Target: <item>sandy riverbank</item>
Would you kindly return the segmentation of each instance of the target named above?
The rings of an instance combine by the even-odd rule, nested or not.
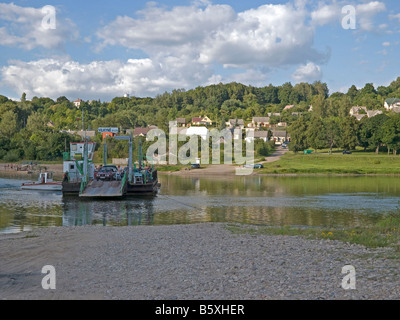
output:
[[[329,240],[306,240],[299,237],[235,234],[226,229],[226,224],[206,224],[163,226],[110,227],[93,226],[48,228],[36,230],[28,234],[0,235],[0,299],[132,299],[137,300],[160,299],[216,299],[400,299],[400,280],[397,260],[387,259],[390,254],[390,249],[371,249]],[[40,286],[44,276],[41,271],[44,265],[54,265],[56,272],[56,290],[46,291]],[[343,266],[351,264],[356,270],[356,290],[344,290],[341,284],[344,276],[341,272]]]

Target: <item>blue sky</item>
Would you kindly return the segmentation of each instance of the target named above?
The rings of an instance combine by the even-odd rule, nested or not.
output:
[[[234,81],[253,86],[281,85],[286,82],[292,83],[321,81],[327,83],[331,92],[346,91],[353,84],[359,87],[372,82],[375,86],[386,85],[400,76],[399,50],[400,46],[400,5],[398,0],[381,1],[361,0],[323,0],[319,1],[301,0],[232,1],[184,0],[151,2],[118,0],[110,1],[59,1],[22,0],[11,2],[0,2],[0,94],[17,99],[26,91],[28,98],[46,96],[55,99],[61,95],[73,100],[77,99],[110,101],[114,97],[128,94],[138,96],[154,96],[180,88],[189,89],[216,83],[228,83]],[[44,6],[55,9],[55,16],[45,16]],[[343,28],[343,24],[354,20],[356,29]],[[55,28],[49,28],[50,18],[55,18]],[[349,6],[355,11],[342,11],[345,6]]]

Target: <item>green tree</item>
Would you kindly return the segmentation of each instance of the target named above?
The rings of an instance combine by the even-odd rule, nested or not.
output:
[[[358,137],[357,133],[359,124],[356,118],[351,116],[347,116],[349,117],[343,118],[340,122],[340,129],[341,133],[339,142],[340,146],[341,147],[347,150],[354,150],[356,147],[358,143]]]
[[[326,135],[323,121],[320,118],[314,117],[311,120],[307,130],[306,137],[307,135],[307,141],[310,146],[316,150],[324,148],[326,145]]]
[[[335,147],[337,144],[340,138],[339,122],[338,118],[333,117],[323,118],[324,129],[325,131],[326,144],[329,148],[330,149],[330,153],[332,153],[333,147]]]
[[[307,149],[309,145],[308,146],[307,132],[308,126],[303,116],[301,116],[289,126],[288,131],[290,134],[291,141],[289,147],[290,145],[290,150],[296,152],[301,151]]]
[[[2,115],[2,119],[0,123],[1,132],[8,138],[11,138],[14,134],[18,132],[19,129],[18,124],[18,115],[11,110],[6,112]]]

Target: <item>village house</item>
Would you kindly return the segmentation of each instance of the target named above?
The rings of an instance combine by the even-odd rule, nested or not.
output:
[[[367,114],[368,118],[371,118],[375,116],[384,113],[380,110],[371,110],[367,111]]]
[[[252,123],[247,126],[257,128],[263,127],[267,127],[269,126],[270,118],[268,117],[253,117],[252,119]]]
[[[350,110],[349,112],[351,116],[362,114],[367,114],[368,109],[366,108],[368,107],[362,106],[353,106]],[[362,109],[362,113],[361,111]]]
[[[176,120],[178,128],[179,127],[186,127],[186,119],[184,118],[177,118]]]
[[[383,113],[381,110],[368,110],[367,107],[364,107],[354,106],[350,109],[349,114],[354,117],[359,121],[365,117],[366,117],[370,118]]]
[[[192,125],[202,125],[211,126],[213,122],[212,123],[211,119],[206,116],[202,117],[193,117],[192,120]]]
[[[400,108],[400,99],[396,98],[387,98],[384,104],[384,108],[388,111],[393,110],[395,108]]]
[[[226,122],[226,126],[229,128],[237,128],[244,129],[245,124],[243,119],[230,119],[228,120],[230,121]]]
[[[83,102],[81,99],[77,99],[77,100],[73,102],[74,106],[78,108],[79,109],[81,105],[82,101]]]
[[[286,108],[282,109],[284,110],[282,111],[289,110],[295,107],[295,105],[288,105],[284,107]]]
[[[271,139],[275,141],[275,144],[280,145],[284,143],[282,142],[290,141],[290,137],[288,133],[286,131],[280,130],[271,130],[272,136],[272,138]]]
[[[140,136],[141,137],[146,137],[149,131],[154,129],[158,129],[157,126],[149,126],[147,127],[140,127],[134,128],[133,132],[133,134],[131,130],[127,130],[127,133],[132,133],[134,137]]]
[[[249,143],[252,141],[259,139],[265,141],[263,142],[267,142],[269,139],[269,131],[265,131],[249,130],[247,133],[245,140]]]

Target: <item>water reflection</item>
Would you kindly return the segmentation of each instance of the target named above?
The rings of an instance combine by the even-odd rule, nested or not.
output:
[[[84,200],[74,197],[63,197],[61,192],[44,192],[20,190],[21,180],[0,179],[0,233],[19,232],[39,227],[58,226],[99,225],[110,226],[159,225],[207,222],[233,222],[272,225],[325,226],[353,226],[372,223],[389,213],[398,211],[398,197],[400,193],[400,180],[396,177],[242,177],[230,177],[222,178],[205,177],[199,178],[171,176],[160,176],[161,188],[158,195],[152,198],[133,198],[102,201]]]
[[[63,215],[62,226],[69,226],[94,225],[124,226],[141,225],[150,225],[154,224],[154,208],[153,203],[154,199],[127,199],[121,200],[91,201],[78,199],[75,197],[63,197]]]

